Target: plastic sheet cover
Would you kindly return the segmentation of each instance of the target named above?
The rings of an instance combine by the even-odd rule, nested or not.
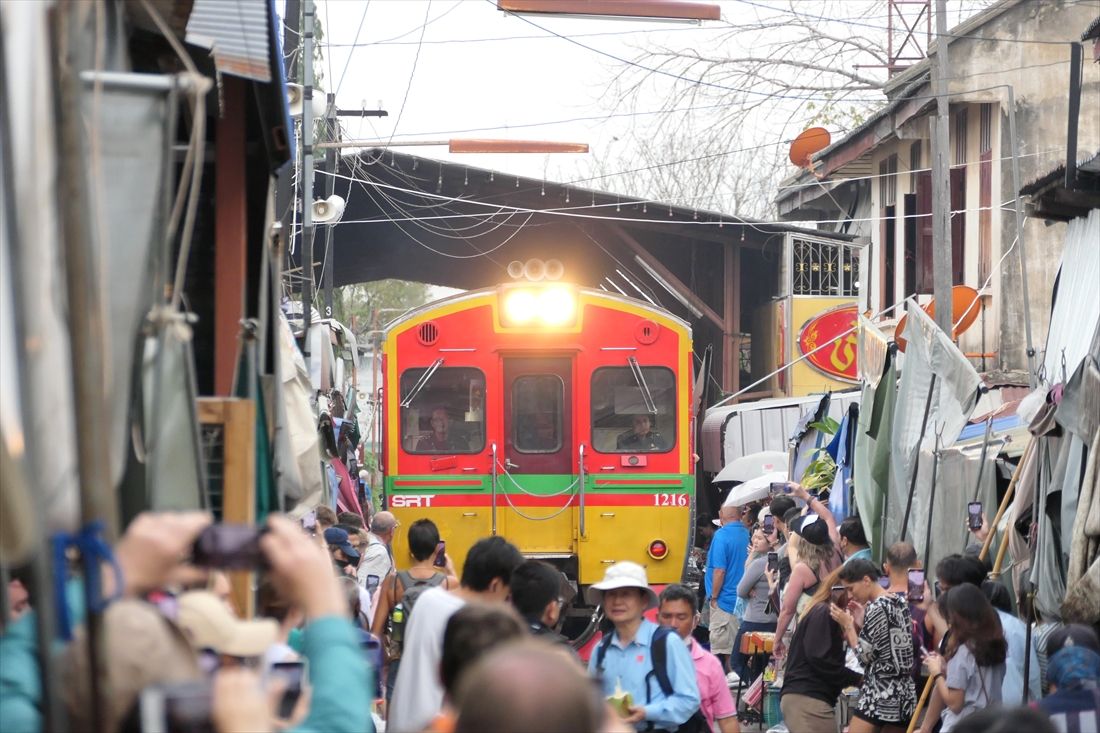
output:
[[[891,474],[886,540],[891,543],[899,537],[911,480],[919,450],[931,455],[938,434],[941,447],[954,444],[972,413],[980,395],[981,379],[973,367],[947,336],[924,311],[910,306],[905,336],[908,342],[903,365],[893,423],[891,458]],[[923,547],[923,533],[918,532],[915,518],[928,517],[928,491],[919,485],[913,500],[908,537],[921,534],[915,545]],[[922,438],[921,429],[926,405],[929,406],[927,426]],[[929,462],[921,457],[921,464]]]

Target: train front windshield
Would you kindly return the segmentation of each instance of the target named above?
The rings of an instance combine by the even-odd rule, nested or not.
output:
[[[450,454],[481,453],[485,445],[485,376],[479,369],[465,367],[440,367],[435,369],[421,368],[406,370],[401,377],[402,405],[401,409],[402,443],[406,451],[415,454],[445,453]]]

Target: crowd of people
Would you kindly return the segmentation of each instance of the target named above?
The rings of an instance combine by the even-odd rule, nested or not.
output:
[[[1100,730],[1100,644],[1093,626],[1048,624],[1044,633],[1028,634],[1028,626],[1013,613],[1011,596],[1003,584],[988,577],[990,568],[979,556],[978,545],[940,560],[928,581],[912,544],[900,541],[886,548],[882,564],[875,564],[859,518],[850,516],[838,525],[828,506],[794,482],[768,501],[742,506],[722,506],[708,554],[704,590],[710,603],[711,648],[722,661],[729,682],[741,688],[764,675],[779,698],[784,728],[795,733],[832,733],[844,729],[856,733],[899,733],[914,728],[924,733],[993,729],[1075,731]],[[753,648],[748,655],[742,637],[761,631],[771,640],[771,656]],[[989,529],[970,529],[980,543]]]
[[[211,527],[210,515],[190,513],[140,515],[118,542],[100,591],[113,601],[100,613],[99,663],[93,675],[79,576],[69,579],[64,606],[76,629],[61,654],[62,695],[73,730],[360,731],[660,731],[736,733],[751,716],[746,689],[763,676],[778,698],[784,726],[793,733],[898,732],[919,724],[919,731],[1016,730],[1007,721],[1029,721],[1029,730],[1097,731],[1100,643],[1093,628],[1072,625],[1030,637],[976,555],[948,555],[935,568],[933,587],[914,588],[909,571],[920,566],[911,544],[890,545],[881,566],[872,561],[859,521],[835,522],[827,507],[795,483],[764,505],[722,507],[701,589],[671,584],[656,594],[642,565],[618,561],[588,590],[587,602],[602,609],[604,624],[585,661],[557,629],[573,588],[559,569],[541,560],[527,559],[504,537],[485,537],[468,549],[459,574],[434,522],[424,517],[403,528],[388,511],[365,517],[321,506],[299,521],[273,515],[257,533],[256,592],[238,595],[221,561],[199,566],[195,550]],[[0,722],[5,733],[43,731],[43,704],[35,642],[36,609],[28,602],[27,577],[16,571],[8,587],[10,614],[0,640]],[[393,556],[395,533],[404,531],[410,556]],[[913,723],[922,689],[928,693],[922,717]],[[761,649],[746,642],[762,635],[773,641]]]

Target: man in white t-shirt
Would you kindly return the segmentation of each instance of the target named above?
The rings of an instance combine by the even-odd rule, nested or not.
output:
[[[524,561],[517,548],[500,537],[490,537],[479,541],[470,549],[466,557],[459,588],[449,592],[438,587],[425,590],[416,601],[414,612],[410,614],[405,631],[403,652],[389,712],[387,728],[396,731],[422,731],[441,709],[443,694],[439,673],[444,631],[451,616],[466,603],[474,601],[494,603],[507,603],[512,572]]]
[[[360,585],[372,593],[377,586],[389,573],[394,568],[390,550],[396,529],[400,524],[391,512],[383,511],[375,514],[371,521],[367,547],[362,551],[362,558],[357,570],[357,579]],[[375,576],[374,588],[368,581],[370,575]]]

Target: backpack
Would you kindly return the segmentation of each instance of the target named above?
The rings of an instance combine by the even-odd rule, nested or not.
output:
[[[646,703],[651,702],[650,691],[651,678],[655,678],[664,695],[669,696],[673,694],[674,690],[668,671],[667,648],[668,638],[677,636],[672,628],[661,625],[654,632],[651,643],[651,658],[653,669],[645,676],[646,690]],[[676,733],[703,733],[710,730],[705,718],[700,710],[696,710],[691,717],[676,729]],[[613,633],[609,632],[603,637],[596,650],[596,671],[602,675],[605,656],[612,640]],[[654,724],[650,723],[647,728],[652,729]]]
[[[400,600],[394,606],[390,614],[386,643],[386,653],[388,658],[392,660],[400,658],[403,650],[404,638],[404,632],[408,625],[412,611],[419,597],[428,589],[442,585],[446,581],[446,576],[440,573],[434,573],[431,577],[423,579],[414,578],[408,571],[401,571],[394,574],[393,587],[396,592],[397,579],[400,579],[404,590]]]

